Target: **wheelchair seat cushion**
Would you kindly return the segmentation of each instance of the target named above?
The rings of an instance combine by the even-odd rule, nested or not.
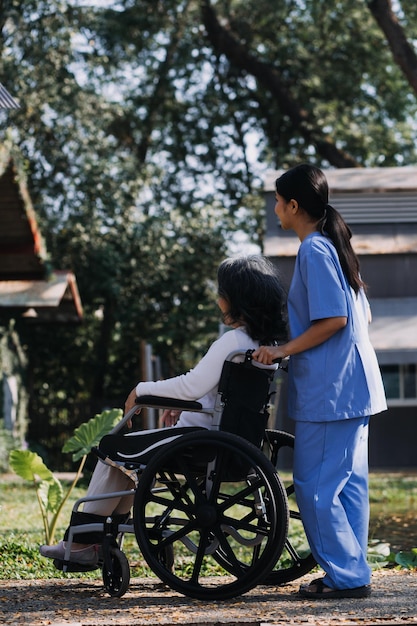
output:
[[[199,427],[172,427],[147,431],[139,431],[122,435],[116,434],[110,434],[103,437],[100,442],[98,447],[100,451],[114,461],[123,462],[127,464],[147,464],[155,452],[160,446],[168,444],[182,435],[192,432],[203,431],[207,429]]]

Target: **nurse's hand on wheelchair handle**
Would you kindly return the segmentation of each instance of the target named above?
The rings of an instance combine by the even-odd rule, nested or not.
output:
[[[287,356],[282,346],[261,346],[253,352],[252,357],[255,360],[265,365],[270,365],[274,363],[280,363],[282,359]]]

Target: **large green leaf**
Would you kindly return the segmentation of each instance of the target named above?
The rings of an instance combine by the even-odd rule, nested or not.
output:
[[[410,569],[417,569],[417,548],[413,548],[410,552],[400,551],[395,556],[395,562],[405,568]]]
[[[73,452],[72,458],[75,462],[83,456],[89,453],[92,447],[98,444],[101,438],[109,432],[121,418],[123,414],[122,409],[113,409],[104,411],[80,426],[74,431],[74,435],[66,442],[62,450],[64,453]]]
[[[9,464],[13,471],[22,478],[26,480],[35,482],[39,480],[53,482],[56,480],[52,472],[47,467],[40,456],[33,452],[26,450],[11,450],[9,458]]]
[[[54,481],[47,481],[45,480],[41,482],[38,488],[38,495],[42,502],[45,508],[45,510],[54,513],[58,510],[63,498],[63,491],[62,486],[59,480],[54,477]]]
[[[381,542],[377,540],[373,541],[372,540],[369,542],[368,549],[367,560],[372,569],[379,569],[384,567],[388,564],[390,557],[391,552],[390,545],[385,542]]]

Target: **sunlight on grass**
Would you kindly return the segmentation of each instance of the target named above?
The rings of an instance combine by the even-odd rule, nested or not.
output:
[[[40,557],[39,546],[44,541],[44,537],[41,517],[33,488],[18,477],[2,481],[0,476],[0,552],[2,556],[2,566],[0,570],[0,579],[24,579],[74,577],[86,576],[86,574],[65,574],[55,569],[51,560]],[[382,546],[385,542],[403,553],[401,557],[407,563],[403,554],[410,554],[409,562],[416,558],[414,551],[417,545],[417,521],[414,516],[417,505],[417,474],[405,475],[398,473],[371,473],[370,480],[371,519],[370,532],[370,551],[375,546]],[[148,567],[139,551],[134,534],[125,534],[123,549],[130,562],[132,576],[155,576]],[[85,494],[84,488],[77,487],[65,507],[59,522],[57,538],[62,538],[74,501]],[[187,555],[177,554],[177,567],[187,567]],[[101,569],[87,574],[90,578],[101,578]],[[206,573],[216,575],[218,567],[214,563],[213,570]],[[284,482],[290,481],[292,476],[286,474],[282,476]]]

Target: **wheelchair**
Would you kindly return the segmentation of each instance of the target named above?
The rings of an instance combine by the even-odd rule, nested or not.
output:
[[[56,567],[68,572],[90,570],[69,561],[72,542],[84,534],[99,532],[102,536],[101,563],[104,587],[111,596],[120,597],[127,591],[130,580],[130,565],[122,549],[124,533],[134,533],[141,553],[153,573],[170,588],[186,596],[201,600],[224,600],[238,596],[261,584],[280,585],[299,577],[310,571],[316,565],[304,536],[291,482],[285,486],[277,470],[282,454],[292,450],[294,439],[291,434],[267,428],[272,383],[276,370],[253,364],[250,351],[230,353],[223,366],[215,407],[203,407],[201,403],[154,396],[143,396],[136,399],[136,405],[99,444],[93,451],[101,461],[127,474],[134,481],[134,489],[78,499],[72,513],[79,513],[84,502],[117,496],[134,495],[133,514],[127,521],[109,517],[104,521],[70,525],[64,561],[55,562]],[[212,430],[196,427],[172,427],[154,431],[124,432],[125,423],[133,418],[138,408],[170,409],[206,413],[212,417]]]

